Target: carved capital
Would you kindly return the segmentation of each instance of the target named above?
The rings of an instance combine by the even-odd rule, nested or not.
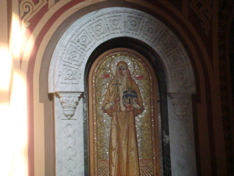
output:
[[[74,116],[76,108],[82,95],[82,93],[81,92],[77,93],[64,93],[58,92],[57,94],[60,99],[60,102],[63,108],[64,115],[69,119],[70,119]]]
[[[186,119],[186,118],[188,114],[189,107],[190,101],[190,94],[170,94],[169,96],[171,99],[172,104],[173,108],[174,111],[177,119]]]

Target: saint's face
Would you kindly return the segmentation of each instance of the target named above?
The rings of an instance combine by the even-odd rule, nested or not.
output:
[[[120,66],[119,68],[119,72],[122,77],[124,77],[125,76],[127,71],[126,70],[125,66]]]

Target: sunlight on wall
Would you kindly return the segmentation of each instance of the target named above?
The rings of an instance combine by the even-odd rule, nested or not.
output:
[[[1,167],[1,174],[4,175],[8,176],[10,174],[12,166],[13,160],[13,147],[15,145],[11,142],[14,137],[12,134],[11,124],[12,118],[10,114],[11,113],[10,108],[9,100],[10,94],[9,88],[10,89],[11,71],[12,67],[11,62],[12,64],[11,59],[9,55],[8,49],[6,44],[2,43],[0,43],[0,110],[1,114],[0,119],[1,120],[0,127],[0,135],[1,143],[4,144],[0,146],[0,165],[4,167]]]
[[[12,32],[11,38],[12,36],[11,51],[13,53],[11,53],[15,60],[24,59],[22,60],[23,62],[25,61],[27,62],[31,53],[32,49],[34,45],[34,39],[29,30],[27,30],[27,29],[19,17],[14,13],[13,12],[12,19],[12,29],[11,34]]]
[[[28,176],[28,127],[27,100],[27,89],[26,74],[27,70],[21,70],[20,62],[20,58],[24,44],[27,40],[24,34],[25,31],[22,31],[21,24],[17,15],[13,15],[12,18],[11,29],[10,42],[9,46],[8,44],[0,43],[0,113],[1,111],[0,120],[1,120],[0,127],[0,137],[1,141],[0,150],[0,167],[1,165],[0,175],[7,176]]]
[[[11,73],[11,69],[12,65],[11,58],[10,59],[9,54],[7,46],[3,46],[5,45],[4,43],[0,43],[0,64],[1,62],[0,67],[0,91],[8,91],[9,89],[10,79]]]
[[[12,23],[11,40],[11,49],[12,55],[15,61],[16,58],[20,58],[21,49],[24,43],[24,37],[23,32],[21,28],[19,16],[14,13],[13,12],[12,19]]]
[[[0,160],[1,170],[1,175],[8,176],[20,176],[18,175],[27,176],[28,171],[27,164],[27,123],[27,91],[25,79],[20,74],[15,72],[13,75],[12,83],[11,97],[10,101],[6,103],[0,102],[1,121],[0,126],[0,135],[2,146],[1,144],[0,156]]]
[[[27,90],[25,78],[20,74],[16,72],[14,72],[13,77],[12,94],[11,92],[10,108],[12,120],[14,121],[12,125],[14,131],[12,135],[14,136],[14,140],[12,140],[13,145],[14,157],[13,156],[14,161],[13,166],[12,175],[15,176],[21,175],[26,176],[28,171],[27,164],[28,166],[27,159],[28,158],[27,149],[28,141],[27,136],[28,132],[27,113]]]
[[[1,118],[0,129],[0,139],[1,137],[0,156],[1,174],[1,175],[8,176],[10,175],[12,169],[13,157],[13,148],[14,144],[12,142],[14,138],[12,135],[11,123],[11,117],[9,116],[10,112],[10,108],[9,103],[2,103],[1,101],[0,105],[0,109],[1,115],[0,120]]]

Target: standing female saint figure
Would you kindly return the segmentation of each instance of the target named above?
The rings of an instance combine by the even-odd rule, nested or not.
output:
[[[104,102],[102,108],[105,113],[112,117],[111,122],[109,152],[109,176],[138,176],[140,175],[138,151],[136,130],[135,123],[135,117],[143,111],[143,106],[140,92],[138,86],[132,78],[126,62],[121,61],[117,64],[115,76],[110,82],[108,89],[106,93]]]

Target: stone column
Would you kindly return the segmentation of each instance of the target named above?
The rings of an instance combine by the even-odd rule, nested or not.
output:
[[[195,149],[194,138],[193,115],[192,111],[192,107],[191,94],[181,94],[175,93],[168,95],[168,105],[169,127],[169,131],[171,162],[171,171],[173,176],[197,176],[196,169]]]
[[[55,103],[55,125],[56,129],[55,133],[56,151],[56,176],[69,176],[84,175],[84,157],[83,134],[83,101],[81,92],[73,93],[57,92],[54,97]]]

